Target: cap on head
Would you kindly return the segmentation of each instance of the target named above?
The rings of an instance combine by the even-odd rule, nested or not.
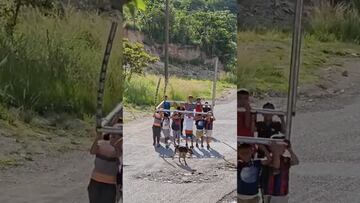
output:
[[[237,95],[248,95],[249,97],[250,93],[247,89],[242,88],[237,90]]]
[[[275,108],[274,104],[268,102],[263,105],[263,109],[275,109]]]

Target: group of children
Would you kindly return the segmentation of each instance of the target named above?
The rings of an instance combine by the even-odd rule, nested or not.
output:
[[[204,145],[204,139],[207,145],[207,149],[210,149],[210,143],[212,135],[213,125],[214,120],[215,122],[215,117],[214,117],[210,107],[207,102],[203,105],[200,98],[196,98],[196,102],[193,102],[193,97],[189,95],[187,103],[177,105],[176,103],[171,104],[167,99],[167,96],[165,96],[161,111],[157,111],[153,116],[154,117],[153,130],[153,145],[159,147],[160,143],[161,132],[162,130],[165,140],[166,148],[169,148],[171,131],[173,132],[173,140],[174,146],[180,145],[180,138],[184,130],[186,137],[186,147],[188,147],[188,139],[191,143],[190,149],[194,148],[193,144],[194,142],[194,137],[193,130],[195,124],[196,130],[195,137],[196,147],[199,147],[199,142],[202,148]],[[174,111],[171,115],[170,110],[171,106],[175,106],[178,111]],[[185,113],[180,111],[188,111]]]
[[[272,114],[263,114],[263,121],[256,121],[257,116],[252,114],[249,99],[250,95],[247,90],[242,89],[237,92],[238,102],[238,107],[244,111],[238,111],[237,119],[238,125],[238,136],[254,137],[256,131],[258,137],[267,138],[280,139],[284,140],[285,144],[274,142],[269,145],[238,143],[238,159],[237,184],[238,202],[245,203],[259,203],[261,198],[263,203],[284,203],[288,202],[289,179],[289,171],[290,167],[299,163],[298,158],[292,150],[290,143],[282,134],[285,132],[283,116],[279,116],[279,121],[275,121]],[[275,109],[274,105],[270,103],[266,103],[263,107],[265,109]]]

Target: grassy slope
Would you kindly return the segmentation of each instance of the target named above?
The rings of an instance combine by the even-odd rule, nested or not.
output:
[[[251,90],[259,92],[270,91],[284,92],[287,88],[290,62],[291,44],[291,39],[289,34],[269,31],[264,33],[258,33],[250,32],[238,32],[238,81],[237,85],[240,87],[245,87]],[[360,54],[360,46],[349,43],[344,43],[335,41],[331,42],[320,42],[308,34],[303,41],[302,50],[302,64],[300,72],[300,84],[309,83],[315,83],[319,78],[317,71],[325,65],[333,62],[334,57],[342,57]]]

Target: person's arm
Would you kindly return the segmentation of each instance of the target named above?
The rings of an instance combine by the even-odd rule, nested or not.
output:
[[[250,114],[251,121],[250,125],[251,129],[251,132],[255,132],[255,131],[256,125],[255,127],[256,119],[256,115],[254,115]]]
[[[285,119],[283,115],[280,115],[279,117],[281,121],[281,131],[280,132],[284,134],[286,133],[286,130]]]
[[[91,154],[93,155],[97,153],[99,148],[98,141],[102,139],[103,138],[102,133],[98,132],[97,131],[96,137],[92,145],[90,150],[90,154]]]
[[[118,157],[122,157],[122,138],[120,138],[114,145],[115,150],[117,158]]]
[[[245,125],[247,128],[251,128],[251,122],[252,118],[251,113],[251,109],[249,104],[248,103],[245,107]]]
[[[271,156],[269,151],[265,145],[260,145],[262,144],[258,145],[259,149],[264,152],[266,157],[269,158]]]
[[[272,160],[271,167],[275,169],[276,171],[276,169],[280,169],[280,165],[281,157],[283,149],[284,146],[275,144],[272,144],[271,146],[272,158],[273,158]]]

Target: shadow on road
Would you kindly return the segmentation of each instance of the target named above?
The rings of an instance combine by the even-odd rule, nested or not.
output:
[[[213,137],[211,137],[211,142],[221,142],[221,141]]]
[[[192,172],[197,171],[193,169],[187,165],[181,164],[177,164],[177,166],[187,171]]]
[[[217,151],[211,148],[209,150],[202,148],[194,148],[193,151],[193,156],[195,156],[197,158],[223,158],[224,156]]]
[[[217,151],[212,148],[210,148],[209,151],[212,156],[216,158],[223,158],[224,156]]]
[[[175,168],[177,167],[168,161],[163,157],[162,159],[168,164],[174,168]]]
[[[163,158],[172,158],[173,154],[174,156],[174,152],[171,148],[167,148],[169,149],[164,148],[161,144],[160,147],[155,147],[155,151],[160,154],[158,155]]]

